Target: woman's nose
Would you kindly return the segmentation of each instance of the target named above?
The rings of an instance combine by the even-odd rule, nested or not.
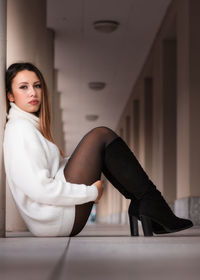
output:
[[[36,91],[33,87],[31,87],[29,93],[30,96],[36,96],[37,92]]]

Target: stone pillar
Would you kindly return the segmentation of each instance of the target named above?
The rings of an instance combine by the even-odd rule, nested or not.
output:
[[[153,107],[152,103],[153,97],[153,81],[151,77],[146,77],[144,80],[144,128],[144,138],[145,138],[144,142],[144,146],[145,152],[144,150],[145,160],[145,168],[144,168],[148,175],[151,177],[152,171],[152,145],[153,121]]]
[[[139,154],[140,146],[139,132],[140,126],[140,101],[137,99],[136,98],[133,102],[133,148],[134,148],[133,150],[136,157],[138,158]]]
[[[5,80],[6,58],[6,0],[0,0],[0,237],[5,237],[5,174],[3,158],[3,151],[2,147],[3,143],[4,128],[6,119],[6,110],[5,89]]]
[[[176,40],[172,39],[163,40],[163,50],[162,54],[163,58],[162,60],[163,70],[163,195],[172,206],[176,198],[176,171],[177,149],[176,145],[177,137],[176,138],[177,130],[177,84],[176,57]]]
[[[177,41],[178,57],[177,61],[178,73],[177,81],[178,91],[178,116],[178,128],[177,141],[178,145],[177,156],[177,200],[175,206],[176,214],[191,218],[196,225],[200,225],[200,189],[199,185],[200,179],[199,163],[200,155],[200,128],[199,124],[200,112],[199,108],[200,100],[200,80],[199,76],[200,70],[200,39],[199,35],[200,17],[200,2],[197,0],[177,0]]]
[[[41,33],[40,37],[44,39],[40,40],[39,50],[36,54],[35,58],[35,62],[43,74],[47,85],[50,97],[51,107],[52,113],[53,111],[53,106],[54,106],[53,102],[54,90],[55,92],[54,85],[54,31],[50,29],[46,29],[46,28],[45,24],[41,29],[40,33]],[[44,7],[44,12],[46,8],[47,7]]]
[[[126,118],[126,142],[130,149],[130,139],[131,141],[130,136],[131,131],[130,128],[130,124],[131,120],[129,115],[127,115]]]
[[[130,140],[130,112],[131,111],[127,110],[126,117],[124,117],[123,122],[124,139],[127,144],[130,148],[131,145]],[[127,224],[128,222],[128,216],[127,214],[128,208],[130,201],[123,196],[119,193],[119,194],[121,197],[121,202],[120,200],[121,206],[121,220],[120,218],[122,224]]]
[[[53,69],[54,57],[54,36],[53,31],[46,28],[46,0],[7,0],[7,66],[16,62],[33,62],[42,72],[47,82],[47,85],[52,95],[53,93],[53,77],[54,73]],[[23,231],[27,229],[17,210],[10,191],[7,186],[6,197],[7,195],[6,204],[6,231]]]
[[[58,70],[54,69],[54,88],[52,98],[52,105],[53,123],[53,133],[56,144],[62,149],[66,152],[65,149],[64,132],[64,128],[62,116],[61,100],[60,99],[61,94],[58,90],[57,82],[58,76]]]

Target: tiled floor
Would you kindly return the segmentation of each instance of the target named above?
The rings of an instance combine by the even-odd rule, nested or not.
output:
[[[144,279],[152,280],[156,279],[185,280],[200,280],[200,228],[194,228],[177,233],[151,237],[130,237],[128,226],[120,225],[106,225],[98,224],[96,225],[88,225],[78,236],[71,238],[64,237],[54,238],[40,238],[31,236],[29,233],[9,233],[5,239],[0,239],[0,280],[7,280],[15,279],[20,280],[40,280],[62,280],[66,279],[73,280],[88,280],[92,279],[99,280]]]

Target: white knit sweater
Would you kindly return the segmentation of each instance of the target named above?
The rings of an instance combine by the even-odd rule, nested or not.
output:
[[[73,226],[75,215],[75,205],[93,201],[97,198],[98,194],[97,188],[93,185],[89,186],[82,184],[76,184],[67,182],[64,176],[63,170],[70,157],[62,158],[56,145],[46,139],[39,130],[39,118],[34,114],[26,112],[18,107],[15,103],[11,102],[11,108],[8,115],[8,121],[5,130],[3,147],[4,151],[4,159],[7,181],[19,211],[29,230],[36,236],[68,236],[71,232]]]

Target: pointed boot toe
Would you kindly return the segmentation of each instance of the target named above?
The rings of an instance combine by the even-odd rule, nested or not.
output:
[[[144,225],[146,233],[147,232],[149,232],[147,228],[151,226],[155,223],[160,225],[166,232],[166,233],[170,233],[180,231],[189,228],[193,226],[193,222],[188,219],[185,219],[177,217],[173,212],[164,199],[159,191],[156,190],[151,193],[150,194],[145,196],[140,202],[139,215],[143,225]],[[159,228],[158,231],[159,233]]]

